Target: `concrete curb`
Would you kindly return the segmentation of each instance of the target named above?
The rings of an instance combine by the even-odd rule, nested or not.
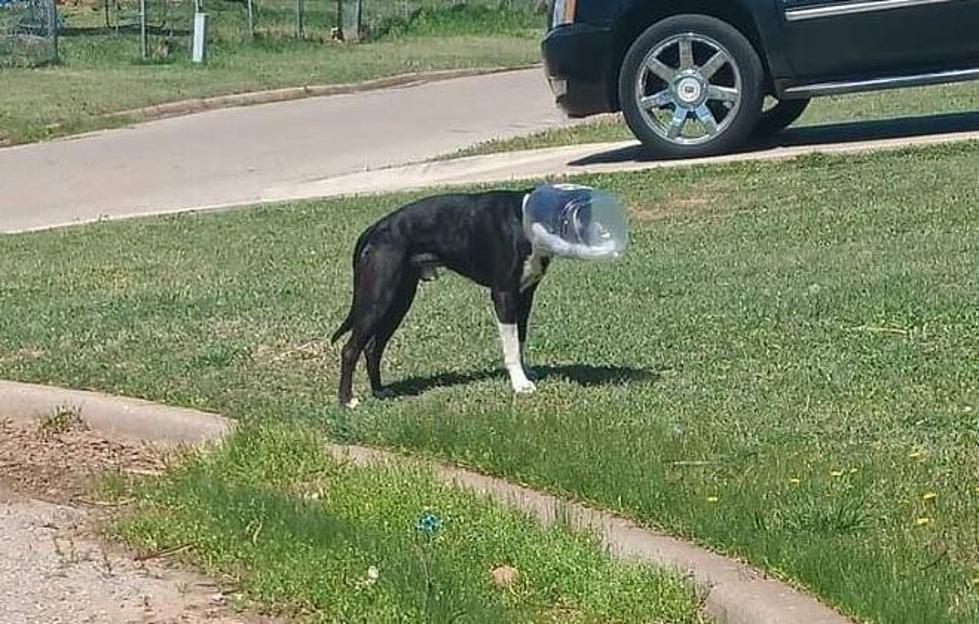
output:
[[[58,409],[72,409],[91,429],[112,437],[130,440],[145,440],[164,446],[201,443],[221,440],[233,427],[233,421],[220,416],[189,409],[175,408],[137,399],[123,398],[95,392],[69,390],[39,385],[5,381],[0,381],[0,419],[25,424],[36,422]]]
[[[430,466],[441,481],[471,490],[538,518],[545,526],[561,522],[597,536],[615,557],[639,560],[678,570],[705,594],[704,609],[708,615],[725,624],[852,624],[852,621],[800,591],[767,576],[759,570],[674,537],[638,526],[625,518],[448,464],[409,458],[390,452],[356,446],[330,445],[328,449],[335,457],[361,465],[382,463],[409,462]],[[233,429],[233,421],[214,414],[92,392],[75,391],[23,383],[0,381],[0,418],[28,424],[63,406],[73,406],[90,428],[110,436],[144,440],[164,445],[217,441]]]
[[[309,85],[176,101],[104,114],[105,118],[125,117],[134,122],[145,122],[219,109],[287,101],[315,97],[351,94],[383,89],[407,87],[453,79],[521,70],[538,66],[538,63],[509,67],[469,68],[406,73],[358,82],[327,85]]]

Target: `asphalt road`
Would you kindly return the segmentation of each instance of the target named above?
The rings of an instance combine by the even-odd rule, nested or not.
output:
[[[257,202],[266,188],[432,158],[487,139],[522,135],[567,122],[553,102],[542,68],[450,80],[414,86],[213,111],[58,141],[0,149],[0,233],[112,217],[147,214],[219,204]]]
[[[979,139],[979,112],[789,129],[774,142],[720,158],[662,162],[648,157],[634,142],[578,146],[428,163],[420,162],[488,139],[515,136],[569,123],[556,108],[541,69],[536,68],[383,90],[213,111],[53,142],[0,149],[0,233],[44,228],[94,220],[261,202],[423,188],[427,186],[480,183],[737,160],[786,158],[814,152],[848,153],[907,146]]]

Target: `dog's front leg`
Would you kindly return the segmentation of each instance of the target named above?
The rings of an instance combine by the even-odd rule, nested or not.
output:
[[[504,364],[510,378],[511,384],[516,393],[531,393],[537,388],[527,377],[522,364],[522,359],[520,333],[518,326],[521,298],[520,294],[501,290],[493,290],[492,294],[503,352]]]
[[[520,296],[518,315],[518,331],[520,350],[520,360],[524,368],[525,374],[532,381],[536,379],[533,370],[528,367],[526,356],[526,347],[528,336],[528,325],[535,291],[538,284],[533,284],[522,292]]]

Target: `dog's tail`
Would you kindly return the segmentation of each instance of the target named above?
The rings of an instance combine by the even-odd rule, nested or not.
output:
[[[358,271],[358,263],[364,251],[373,228],[373,226],[362,233],[355,244],[352,260],[354,293],[349,311],[347,316],[331,337],[331,344],[335,342],[352,328],[355,317],[355,312],[357,305],[357,294],[358,290],[357,285],[359,280]]]
[[[348,315],[337,330],[331,335],[331,344],[335,343],[339,338],[351,329],[353,321],[353,310],[351,306],[351,310]]]

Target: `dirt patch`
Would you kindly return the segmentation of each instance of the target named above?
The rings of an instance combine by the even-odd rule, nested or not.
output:
[[[33,499],[0,489],[0,590],[0,622],[7,624],[59,624],[76,623],[129,624],[253,624],[274,622],[237,606],[239,596],[223,591],[215,582],[190,572],[169,567],[164,560],[138,561],[90,536],[93,512]]]
[[[702,195],[686,195],[682,196],[664,198],[655,204],[634,206],[629,210],[633,217],[640,222],[647,222],[684,214],[701,211],[712,206],[713,200],[710,196]]]
[[[33,361],[45,356],[45,352],[41,350],[32,348],[22,348],[15,350],[9,354],[0,356],[0,364],[8,364],[21,363]],[[0,146],[4,145],[2,138],[0,138]]]
[[[157,449],[146,444],[112,440],[88,430],[74,412],[57,409],[36,425],[26,427],[0,421],[0,554],[0,621],[4,624],[61,624],[71,622],[95,622],[107,624],[259,624],[279,621],[256,614],[240,596],[204,576],[170,566],[166,557],[151,554],[138,557],[100,538],[94,527],[119,509],[116,503],[97,500],[96,478],[109,472],[134,477],[163,471],[167,458]]]
[[[30,428],[14,425],[9,422],[0,422],[0,487],[47,501],[67,504],[92,503],[96,477],[109,473],[128,475],[159,474],[165,467],[166,456],[152,446],[140,443],[111,440],[90,431],[69,411],[55,411],[36,426]]]

